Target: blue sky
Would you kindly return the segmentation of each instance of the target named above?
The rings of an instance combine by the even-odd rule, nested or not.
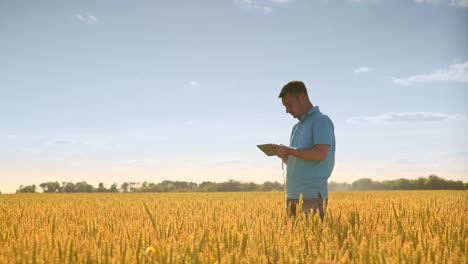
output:
[[[330,181],[349,182],[365,177],[378,180],[425,177],[433,173],[445,178],[468,181],[468,48],[468,1],[464,0],[324,0],[310,1],[306,0],[100,1],[0,1],[0,192],[14,192],[19,185],[36,184],[47,181],[86,181],[93,184],[132,181],[159,182],[166,179],[201,182],[235,180],[260,182],[282,180],[280,159],[264,156],[254,145],[265,143],[288,143],[291,128],[297,120],[286,114],[278,95],[282,86],[290,80],[303,80],[308,88],[311,101],[334,121],[337,144],[336,165]]]

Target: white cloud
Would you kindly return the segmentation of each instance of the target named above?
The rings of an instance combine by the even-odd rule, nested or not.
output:
[[[86,24],[95,24],[99,22],[99,18],[94,15],[95,14],[89,13],[85,13],[87,14],[77,14],[76,17],[77,19]]]
[[[51,141],[46,144],[59,145],[81,145],[86,144],[85,142],[77,140],[71,139],[58,139]]]
[[[358,116],[350,118],[345,122],[349,124],[370,123],[377,124],[382,123],[405,122],[409,123],[422,122],[437,122],[446,121],[450,120],[463,118],[462,114],[456,114],[452,115],[436,112],[389,112],[381,115],[373,116]]]
[[[468,82],[468,61],[463,63],[453,64],[449,65],[449,69],[439,69],[429,74],[420,74],[416,75],[406,78],[394,79],[395,84],[408,86],[412,85],[416,83],[426,83],[438,81],[445,81],[464,82]]]
[[[289,0],[234,0],[234,2],[244,6],[249,9],[259,11],[266,14],[271,13],[274,9],[270,6],[273,4],[283,4],[288,3],[291,1]]]
[[[422,4],[426,4],[424,3],[430,4],[434,4],[447,3],[451,6],[458,7],[468,7],[468,0],[414,0],[415,3]]]
[[[363,73],[367,73],[373,70],[373,69],[366,67],[360,67],[362,68],[358,68],[354,70],[354,73],[357,74]]]
[[[468,7],[468,0],[451,0],[450,3],[451,6],[462,7]]]
[[[248,8],[252,8],[256,4],[255,0],[235,0],[235,2],[236,2],[247,7]]]
[[[189,82],[185,84],[184,83],[184,88],[193,88],[198,86],[199,84],[197,81],[193,80]]]

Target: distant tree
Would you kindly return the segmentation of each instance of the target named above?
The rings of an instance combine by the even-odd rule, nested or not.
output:
[[[198,185],[198,191],[205,192],[211,192],[215,191],[216,183],[214,182],[202,182],[202,183]]]
[[[43,190],[43,192],[48,193],[55,193],[63,191],[59,183],[57,182],[45,182],[47,183],[42,183],[39,185]]]
[[[106,192],[109,191],[105,188],[104,183],[99,183],[98,186],[97,192]]]
[[[352,183],[352,189],[355,190],[372,190],[373,188],[373,183],[372,179],[368,178],[362,178]]]
[[[258,191],[259,189],[259,185],[256,184],[252,182],[250,183],[246,183],[242,184],[242,186],[241,190],[244,191]]]
[[[160,186],[153,183],[150,183],[146,182],[146,184],[141,186],[141,187],[134,190],[137,192],[161,192],[161,188]]]
[[[174,182],[168,180],[164,180],[166,181],[163,181],[157,185],[158,187],[158,189],[157,190],[161,192],[172,192],[176,190]],[[143,187],[145,187],[145,183],[147,182],[144,182],[142,186]]]
[[[426,188],[425,186],[426,180],[425,178],[421,177],[416,180],[414,180],[414,188],[417,189],[422,190]]]
[[[430,175],[426,181],[426,185],[425,183],[427,189],[444,189],[444,180],[441,178],[435,175]]]
[[[175,189],[177,190],[180,189],[178,190],[183,189],[188,189],[189,184],[186,182],[180,181],[176,181],[172,183]]]
[[[241,183],[231,179],[227,182],[217,183],[215,186],[215,190],[221,192],[234,192],[241,191],[242,189]]]
[[[63,188],[63,192],[68,193],[72,193],[76,192],[76,188],[75,184],[71,183],[73,182],[68,182]]]
[[[124,182],[119,189],[123,192],[216,192],[261,191],[283,190],[284,185],[277,182],[271,182],[267,181],[262,184],[257,184],[252,182],[246,183],[242,183],[232,179],[227,182],[221,182],[219,183],[206,181],[199,184],[193,182],[175,181],[165,180],[157,184],[145,181],[141,184],[134,182]],[[329,182],[329,191],[356,190],[412,190],[435,189],[460,190],[468,189],[468,184],[461,181],[446,180],[436,175],[431,175],[427,178],[409,179],[400,178],[396,180],[374,181],[369,178],[358,179],[351,184],[347,183],[343,183]],[[70,182],[62,182],[61,185],[57,182],[46,182],[39,185],[45,193],[51,193],[64,192],[68,193],[77,192],[119,192],[118,184],[114,183],[108,190],[103,183],[98,183],[98,189],[84,181],[75,184]],[[36,185],[26,186],[21,185],[17,192],[36,192]]]
[[[198,185],[198,188],[202,190],[203,189],[207,186],[213,185],[216,183],[214,182],[205,181],[201,183]]]
[[[193,182],[189,182],[188,187],[190,191],[196,191],[198,188],[198,184]]]
[[[36,191],[36,186],[34,185],[30,185],[26,186],[20,185],[19,189],[15,192],[18,193],[35,193]]]
[[[117,186],[117,184],[115,183],[113,184],[112,184],[108,191],[111,192],[115,193],[118,192],[119,192]]]
[[[260,191],[266,191],[279,190],[277,189],[281,188],[281,184],[277,182],[273,182],[267,181],[268,182],[264,182],[259,188]]]
[[[94,191],[94,187],[86,182],[87,181],[82,181],[84,182],[80,182],[76,183],[76,192],[85,193],[90,193]]]
[[[122,192],[128,192],[129,190],[129,185],[130,187],[129,183],[125,182],[122,184],[121,183],[121,188]]]
[[[129,185],[129,190],[130,192],[134,192],[139,188],[135,186],[139,184],[138,182],[130,182]]]
[[[413,185],[411,181],[407,179],[401,178],[395,181],[394,180],[396,189],[401,190],[409,190],[413,188]]]
[[[436,175],[431,175],[427,178],[420,178],[412,180],[408,179],[401,178],[396,180],[389,180],[381,182],[379,181],[374,181],[368,178],[359,179],[351,184],[351,190],[435,190],[439,189],[456,190],[462,190],[466,189],[465,184],[461,181],[446,180]],[[336,183],[331,182],[329,185],[329,190],[336,190]]]

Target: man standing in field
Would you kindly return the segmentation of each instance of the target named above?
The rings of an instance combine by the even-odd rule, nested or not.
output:
[[[287,165],[286,204],[286,210],[290,215],[295,216],[301,193],[303,198],[302,212],[308,214],[311,210],[315,214],[318,209],[322,222],[324,217],[324,200],[326,206],[328,197],[328,179],[333,171],[335,160],[335,143],[334,126],[330,118],[319,110],[318,106],[314,107],[309,99],[306,87],[302,81],[291,81],[284,86],[279,95],[287,112],[300,121],[293,126],[290,141],[290,147],[280,145],[274,150],[276,155],[282,159]]]

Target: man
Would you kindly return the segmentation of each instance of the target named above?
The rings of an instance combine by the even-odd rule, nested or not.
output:
[[[281,145],[274,149],[276,155],[282,159],[287,165],[286,204],[286,209],[289,215],[296,216],[296,210],[299,206],[299,198],[302,193],[303,199],[302,212],[307,215],[311,210],[314,215],[318,209],[320,218],[323,222],[324,214],[324,201],[327,202],[328,196],[328,185],[327,181],[333,171],[335,160],[335,145],[334,126],[329,117],[321,112],[318,106],[314,107],[309,99],[306,87],[302,81],[291,81],[284,86],[279,95],[287,112],[300,121],[292,128],[289,147]]]

